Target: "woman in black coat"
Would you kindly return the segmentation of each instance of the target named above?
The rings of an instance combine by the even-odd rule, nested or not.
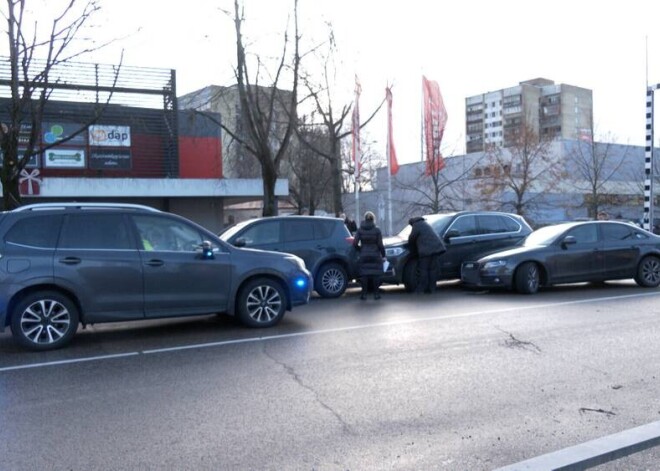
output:
[[[385,257],[385,251],[382,239],[382,233],[375,223],[375,217],[372,212],[367,211],[361,224],[355,235],[353,245],[358,253],[358,265],[361,281],[362,288],[361,299],[365,300],[371,283],[374,295],[374,299],[380,299],[379,289],[381,277],[383,273],[383,261]]]

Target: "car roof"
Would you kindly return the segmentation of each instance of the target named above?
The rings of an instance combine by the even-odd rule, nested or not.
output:
[[[39,203],[21,206],[10,211],[14,213],[33,211],[60,210],[78,210],[101,209],[126,209],[142,211],[157,212],[162,212],[150,206],[136,204],[122,203],[93,203],[87,202],[83,203],[77,202],[62,202],[58,203]]]
[[[437,219],[435,218],[450,216],[450,217],[462,215],[501,215],[508,216],[516,218],[524,218],[517,214],[500,211],[476,210],[460,210],[462,211],[445,212],[423,215],[422,217],[426,218]]]
[[[307,220],[311,221],[316,220],[328,220],[340,222],[344,222],[341,218],[326,216],[299,215],[282,215],[280,216],[268,216],[264,217],[252,218],[241,222],[238,224],[245,225],[254,222],[258,221],[267,220]]]

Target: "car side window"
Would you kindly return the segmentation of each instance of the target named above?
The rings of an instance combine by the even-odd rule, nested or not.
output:
[[[521,227],[520,224],[510,217],[504,216],[500,216],[502,217],[499,217],[503,222],[506,228],[507,232],[516,232],[520,231]]]
[[[19,219],[8,231],[5,236],[5,242],[20,245],[43,248],[55,248],[62,221],[62,216],[58,215],[49,215],[45,216],[39,215],[40,216],[28,217]]]
[[[314,239],[314,233],[312,221],[296,220],[282,221],[284,232],[284,242],[290,242],[301,241]]]
[[[620,224],[611,224],[603,224],[601,227],[602,234],[605,241],[618,241],[629,240],[634,237],[634,229]]]
[[[571,230],[566,235],[575,237],[577,244],[593,243],[598,241],[598,237],[597,228],[595,224],[587,224],[575,228]]]
[[[335,224],[332,220],[318,220],[314,222],[314,233],[315,239],[325,239],[330,238],[333,232],[334,232]],[[348,229],[346,229],[346,233],[349,234]],[[345,225],[342,227],[346,227]]]
[[[457,237],[470,236],[478,234],[476,218],[475,216],[459,216],[456,220],[455,219],[448,229],[448,231],[457,231],[458,233]]]
[[[176,219],[164,217],[145,215],[132,215],[143,250],[150,251],[162,251],[191,252],[197,250],[205,239],[204,235],[194,227]],[[216,248],[215,243],[212,247]]]
[[[479,234],[492,234],[503,233],[508,232],[507,228],[504,222],[504,218],[494,215],[481,215],[477,216],[479,224]]]
[[[133,248],[129,229],[123,214],[98,214],[86,213],[84,214],[69,214],[65,218],[58,248],[75,249],[105,249],[124,250]]]
[[[280,221],[262,221],[245,230],[239,237],[244,239],[247,246],[278,243],[280,242]]]

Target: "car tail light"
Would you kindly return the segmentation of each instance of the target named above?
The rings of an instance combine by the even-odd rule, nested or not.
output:
[[[346,242],[350,245],[352,245],[354,241],[354,237],[352,236],[350,236],[345,238]]]

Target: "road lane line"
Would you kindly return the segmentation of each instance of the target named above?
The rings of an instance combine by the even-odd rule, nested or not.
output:
[[[510,465],[498,468],[494,471],[526,471],[542,470],[553,471],[578,471],[597,466],[660,445],[660,421],[643,425],[562,449]]]
[[[94,361],[99,361],[132,356],[156,354],[223,346],[276,340],[299,337],[351,331],[373,328],[386,327],[441,320],[473,317],[481,315],[495,314],[516,311],[521,311],[606,301],[612,301],[653,296],[659,296],[660,292],[644,293],[567,301],[552,303],[537,304],[453,314],[448,314],[412,319],[401,319],[384,322],[341,327],[267,336],[253,337],[179,346],[154,349],[124,353],[55,361],[5,367],[0,367],[0,372],[13,371],[34,368],[63,365]]]
[[[128,353],[114,354],[90,357],[78,358],[38,363],[5,367],[0,367],[0,372],[36,368],[48,366],[53,366],[86,362],[96,361],[109,359],[126,357],[139,355],[139,352],[130,352]]]

